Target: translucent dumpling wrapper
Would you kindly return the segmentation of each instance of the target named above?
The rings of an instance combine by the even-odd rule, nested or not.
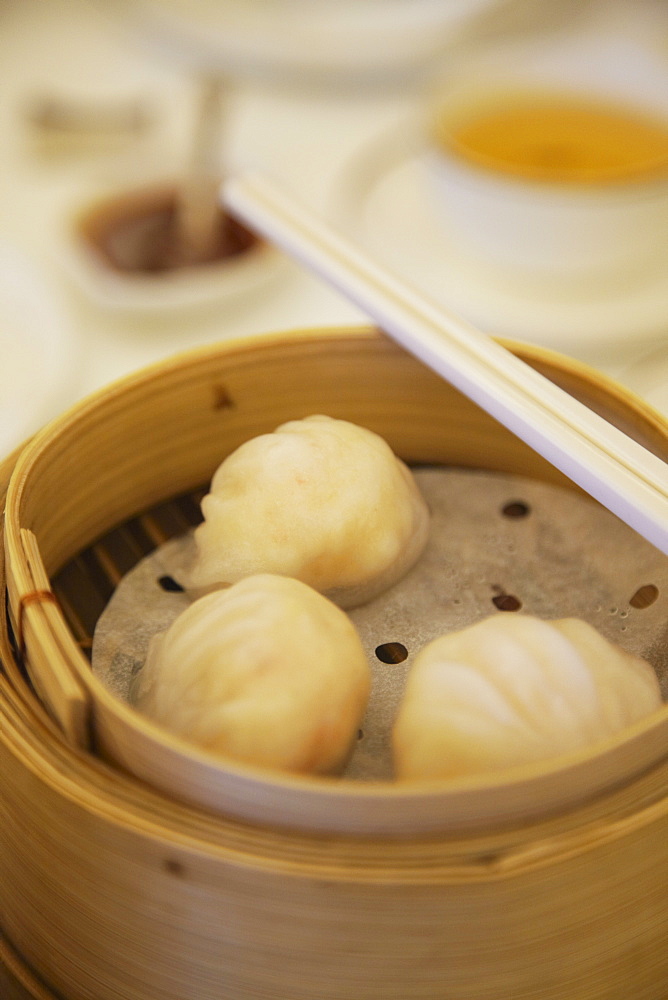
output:
[[[589,623],[573,618],[545,622],[527,615],[495,615],[460,631],[439,637],[420,650],[413,663],[393,730],[393,750],[396,774],[399,779],[444,778],[479,775],[523,764],[540,761],[602,741],[656,710],[662,703],[659,681],[646,660],[627,652],[605,639]]]
[[[352,607],[372,599],[402,578],[423,552],[429,529],[429,511],[410,471],[378,434],[347,421],[317,415],[283,424],[273,432],[248,440],[221,463],[202,502],[203,522],[195,531],[196,557],[182,579],[188,589],[200,593],[256,573],[274,573],[298,578],[344,607]]]
[[[183,611],[166,631],[152,638],[145,664],[134,681],[131,699],[137,709],[176,735],[211,752],[259,766],[300,773],[335,774],[343,769],[352,751],[369,696],[370,673],[366,656],[357,632],[345,612],[310,587],[292,578],[259,574],[199,598]]]

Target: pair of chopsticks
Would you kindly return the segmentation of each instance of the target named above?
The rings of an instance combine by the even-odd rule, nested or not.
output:
[[[668,465],[473,326],[429,302],[303,208],[261,174],[249,173],[230,178],[223,188],[223,198],[230,211],[340,291],[367,314],[387,333],[534,449],[569,478],[663,552],[668,554]]]

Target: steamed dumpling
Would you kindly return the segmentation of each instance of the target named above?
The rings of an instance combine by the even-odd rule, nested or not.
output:
[[[137,709],[175,734],[210,751],[256,765],[297,772],[336,773],[347,763],[369,697],[370,673],[366,656],[355,628],[342,610],[300,581],[279,576],[258,575],[198,599],[177,617],[167,631],[151,640],[147,659],[135,682],[132,701]]]
[[[226,458],[213,476],[210,491],[202,500],[203,522],[195,531],[196,557],[185,582],[189,589],[202,592],[256,573],[272,573],[295,577],[328,596],[343,608],[363,603],[397,582],[417,560],[426,543],[430,514],[411,473],[379,435],[347,421],[318,415],[282,424],[274,432],[251,439]]]
[[[548,622],[524,615],[495,615],[463,630],[440,637],[423,648],[414,660],[392,735],[397,777],[404,779],[437,778],[477,775],[524,763],[543,760],[605,739],[661,706],[659,683],[649,663],[609,642],[587,623],[574,618]]]

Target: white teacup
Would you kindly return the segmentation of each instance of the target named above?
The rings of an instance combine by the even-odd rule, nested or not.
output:
[[[451,84],[434,106],[429,126],[427,157],[433,190],[445,209],[443,221],[469,258],[515,279],[573,285],[611,280],[630,281],[666,266],[668,243],[668,110],[640,95],[608,89],[604,77],[586,86],[575,73],[571,79],[510,72],[476,72]]]

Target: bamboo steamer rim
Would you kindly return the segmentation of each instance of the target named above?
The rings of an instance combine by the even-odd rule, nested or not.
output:
[[[73,740],[80,740],[88,711],[105,732],[106,752],[147,782],[189,804],[249,822],[300,830],[371,836],[425,836],[534,821],[547,814],[572,809],[662,763],[667,755],[668,705],[593,749],[579,750],[546,763],[521,766],[488,778],[414,782],[406,786],[383,782],[361,783],[285,774],[215,757],[171,736],[109,693],[91,671],[56,609],[37,602],[33,609],[38,642],[46,641],[52,655],[64,648],[69,661],[60,674],[66,684],[73,678],[82,700],[82,714]],[[35,575],[49,581],[37,549],[26,559],[22,508],[36,464],[60,445],[62,430],[77,427],[84,417],[95,425],[104,420],[105,409],[138,388],[158,393],[163,376],[183,372],[194,364],[238,356],[253,357],[280,344],[282,351],[359,342],[410,358],[373,328],[300,331],[277,339],[276,335],[244,339],[187,352],[125,378],[88,398],[51,423],[27,445],[18,458],[8,489],[5,533],[10,600],[15,618],[22,616],[22,599],[35,591]],[[650,446],[668,451],[668,422],[632,394],[581,364],[541,348],[504,342],[540,370],[555,370],[569,381],[593,384],[595,398],[640,418]],[[139,765],[130,755],[139,750]]]

